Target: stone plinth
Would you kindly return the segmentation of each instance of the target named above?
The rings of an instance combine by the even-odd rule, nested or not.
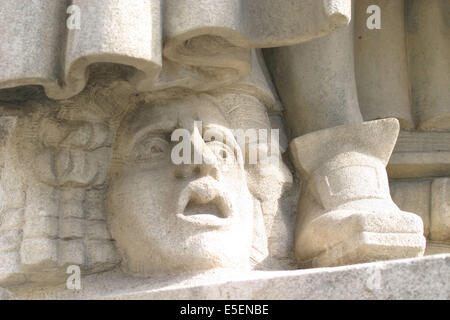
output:
[[[170,280],[164,279],[142,279],[126,276],[117,271],[87,276],[82,279],[82,288],[79,292],[68,290],[64,287],[27,289],[21,288],[11,289],[17,298],[32,299],[163,299],[167,300],[188,299],[200,300],[207,299],[396,299],[450,299],[450,254],[420,258],[386,261],[332,268],[322,268],[303,270],[265,272],[259,271],[237,273],[218,271],[203,274],[178,277]]]

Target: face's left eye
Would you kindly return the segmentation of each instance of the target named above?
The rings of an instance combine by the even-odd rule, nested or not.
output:
[[[134,146],[133,155],[134,160],[139,161],[143,161],[147,160],[158,159],[165,156],[169,152],[170,146],[168,141],[164,137],[160,136],[150,135],[145,138]]]
[[[222,169],[226,171],[228,166],[233,166],[236,162],[237,161],[236,156],[234,152],[231,147],[224,144],[220,142],[214,142],[214,141],[207,144],[208,148],[212,151],[215,156],[217,161],[223,166]]]
[[[225,132],[216,128],[208,128],[203,135],[203,139],[208,147],[214,154],[219,162],[226,167],[229,166],[234,165],[238,159],[238,153],[237,144],[234,137],[231,134],[227,136]]]

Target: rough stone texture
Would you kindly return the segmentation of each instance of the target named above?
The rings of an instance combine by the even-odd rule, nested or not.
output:
[[[430,234],[430,225],[432,222],[430,218],[431,198],[431,185],[432,181],[428,180],[412,181],[395,181],[395,180],[390,183],[390,189],[393,201],[404,211],[413,212],[421,217],[424,225],[424,236],[428,238]]]
[[[450,132],[440,132],[432,131],[428,132],[418,131],[402,131],[400,135],[392,156],[387,167],[389,177],[395,179],[406,179],[431,177],[450,176]]]
[[[365,0],[355,2],[355,33],[354,37],[355,47],[355,71],[359,102],[364,119],[376,119],[388,117],[395,117],[400,121],[402,128],[410,128],[414,127],[411,109],[406,43],[405,10],[405,1],[397,1],[383,0],[379,1]],[[381,12],[381,30],[372,30],[366,27],[367,17],[366,11],[369,5],[379,5]]]
[[[450,12],[450,3],[446,0],[436,0],[432,1],[420,0],[408,1],[408,47],[410,66],[411,88],[413,103],[413,112],[417,115],[419,127],[423,129],[429,129],[450,130],[450,90],[448,90],[450,82],[450,26],[449,22]]]
[[[2,288],[0,288],[0,300],[10,300],[14,299],[14,297],[12,293],[7,290],[6,290]]]
[[[49,97],[57,99],[68,98],[80,92],[86,85],[89,66],[95,63],[115,63],[128,65],[137,69],[131,78],[141,92],[155,87],[160,88],[179,86],[201,90],[209,90],[229,84],[246,76],[250,71],[250,48],[278,46],[302,42],[328,33],[348,23],[350,19],[350,0],[302,0],[298,1],[282,0],[280,4],[269,0],[252,1],[242,0],[227,0],[218,2],[214,0],[164,0],[164,11],[160,0],[132,0],[128,1],[108,0],[78,0],[71,2],[80,9],[80,29],[66,30],[67,8],[64,1],[40,0],[4,0],[0,8],[0,17],[2,33],[0,40],[0,67],[3,71],[0,80],[0,88],[7,88],[26,85],[43,85]],[[275,9],[280,14],[275,16],[271,14]],[[215,71],[211,77],[211,70]]]
[[[335,213],[341,203],[334,204],[329,198],[338,198],[345,203],[347,198],[359,201],[348,201],[346,209],[357,208],[368,214],[373,211],[381,212],[399,212],[386,191],[386,207],[367,200],[378,197],[376,192],[367,190],[373,181],[367,172],[349,167],[367,167],[368,160],[357,156],[358,153],[368,154],[377,153],[377,146],[392,147],[396,137],[389,138],[378,132],[369,133],[364,143],[357,143],[363,135],[354,123],[381,118],[396,117],[404,130],[418,127],[443,131],[448,129],[448,90],[442,87],[449,87],[447,57],[442,56],[450,43],[444,35],[448,34],[448,1],[430,1],[430,7],[423,1],[380,1],[353,1],[354,19],[348,26],[327,36],[294,46],[266,49],[264,53],[285,111],[291,138],[291,156],[303,183],[298,211],[296,256],[311,264],[323,265],[344,263],[352,259],[350,254],[346,259],[346,251],[355,252],[357,242],[380,245],[380,254],[386,250],[380,243],[396,242],[399,247],[415,246],[410,233],[406,233],[404,241],[383,235],[386,239],[368,236],[348,241],[352,244],[334,248],[331,240],[352,232],[339,225],[336,230],[331,227],[343,219]],[[387,170],[390,178],[430,178],[450,175],[448,151],[450,144],[448,132],[414,132],[403,131]],[[431,197],[437,197],[436,204],[440,217],[446,217],[447,194],[414,190],[416,181],[405,181],[403,192],[396,192],[396,202],[423,217],[426,226],[425,235],[430,236]],[[369,30],[366,25],[368,4],[379,6],[381,13],[381,29]],[[408,225],[405,221],[396,224],[392,215],[381,224],[388,229],[394,225],[398,227]],[[430,238],[429,243],[438,251],[446,247],[446,240],[434,243]],[[331,179],[329,167],[348,173],[340,173],[339,178]],[[424,241],[423,236],[416,248],[423,252]],[[409,214],[412,225],[419,226],[419,221]],[[333,258],[319,260],[318,252]],[[438,230],[446,227],[437,217]],[[415,194],[420,196],[406,204]],[[361,261],[363,253],[354,259]],[[336,192],[333,184],[341,186]],[[429,117],[431,121],[423,121],[423,117]],[[415,254],[405,249],[404,254]],[[417,227],[416,234],[424,232]],[[342,134],[346,126],[351,129]],[[308,227],[308,221],[316,227]],[[346,213],[351,217],[357,213]],[[359,208],[359,202],[366,203]],[[353,182],[357,187],[351,188]],[[364,254],[371,250],[366,248]],[[338,262],[340,256],[344,261]]]
[[[370,1],[353,1],[354,18],[348,27],[343,28],[325,37],[293,46],[267,49],[265,55],[286,112],[293,137],[313,131],[340,125],[361,121],[361,115],[364,120],[375,120],[380,118],[397,117],[403,128],[410,129],[418,127],[429,130],[450,130],[449,114],[450,108],[449,88],[450,84],[450,49],[449,26],[450,3],[446,0],[416,0],[398,1],[380,0]],[[369,16],[366,12],[369,4],[378,6],[381,10],[381,29],[370,30],[365,26]]]
[[[427,241],[427,245],[425,253],[425,255],[430,255],[445,254],[450,252],[450,245],[447,241],[446,243],[441,242]]]
[[[413,211],[421,217],[424,223],[424,235],[431,240],[436,241],[448,241],[450,236],[450,229],[448,224],[450,211],[449,200],[450,202],[450,178],[436,178],[434,179],[425,179],[418,181],[393,181],[391,184],[391,193],[394,200],[401,209],[409,211]]]
[[[109,117],[108,112],[101,114],[94,101],[90,101],[91,108],[86,106],[82,97],[78,106],[69,103],[62,106],[52,101],[31,102],[18,113],[5,107],[2,120],[13,119],[14,125],[9,134],[4,136],[5,141],[3,145],[2,186],[3,197],[0,230],[1,277],[4,285],[23,282],[27,280],[44,282],[65,279],[64,267],[71,264],[76,264],[91,272],[109,269],[117,264],[117,255],[105,223],[103,195],[110,153],[109,128],[102,122]],[[7,116],[10,112],[15,116]]]
[[[150,297],[203,297],[306,297],[353,297],[351,279],[357,279],[355,293],[362,293],[365,266],[286,272],[299,267],[344,265],[377,260],[450,252],[450,196],[449,45],[449,2],[445,0],[368,1],[334,0],[223,0],[98,0],[94,1],[4,0],[0,5],[0,251],[0,284],[20,297],[71,296],[53,287],[65,285],[67,267],[79,266],[90,287],[81,297],[105,297],[105,289],[110,288],[118,298],[137,294],[131,287],[140,287]],[[419,297],[448,297],[448,280],[441,284],[435,270],[448,271],[448,257],[374,264],[374,270],[406,280],[407,284],[392,280],[379,291],[373,291],[378,282],[371,277],[366,291],[357,298]],[[170,136],[184,128],[183,144],[205,159],[199,163],[175,163],[173,155],[179,146]],[[368,4],[381,7],[381,30],[367,30]],[[236,130],[280,129],[279,138],[238,135]],[[407,285],[418,281],[407,277],[416,271],[419,278],[434,280],[411,289]],[[228,284],[211,284],[211,278],[232,281]],[[330,281],[337,283],[336,289],[326,296]],[[272,162],[264,162],[268,150],[275,155]],[[250,148],[259,152],[250,165]],[[66,22],[73,27],[79,17],[80,29],[67,28]],[[268,291],[266,285],[288,290]],[[313,279],[320,285],[313,288],[307,283]],[[403,130],[396,145],[399,123]],[[227,267],[228,273],[211,271]],[[202,120],[202,129],[193,123]]]
[[[300,262],[314,266],[333,266],[375,260],[390,257],[404,258],[422,255],[425,249],[425,239],[423,235],[423,222],[417,215],[399,210],[392,200],[389,191],[388,179],[385,168],[395,143],[399,128],[398,121],[391,119],[386,119],[355,125],[340,126],[304,135],[291,141],[291,151],[294,164],[306,183],[298,207],[299,217],[296,230],[296,255]]]
[[[355,77],[353,53],[353,22],[349,25],[327,36],[297,45],[264,50],[268,66],[272,73],[277,88],[286,111],[287,124],[291,132],[291,139],[303,134],[344,124],[363,122],[359,107]]]
[[[280,199],[284,184],[290,184],[292,180],[288,170],[283,164],[271,171],[267,170],[264,178],[272,182],[272,186],[258,192],[253,184],[263,182],[254,176],[257,172],[245,168],[238,160],[246,157],[246,151],[233,136],[232,129],[263,128],[270,129],[270,123],[264,106],[257,99],[228,94],[216,98],[205,95],[180,99],[173,99],[168,102],[146,105],[131,112],[121,123],[113,150],[110,187],[106,200],[109,216],[109,226],[122,257],[122,268],[133,274],[146,275],[171,274],[222,267],[227,268],[248,269],[251,265],[258,264],[267,257],[267,240],[264,218],[270,227],[271,214],[261,208],[261,198]],[[170,159],[175,149],[169,139],[164,138],[180,128],[188,130],[191,148],[205,159],[199,163],[175,164]],[[218,134],[226,137],[227,149],[220,143]],[[202,121],[202,128],[191,127],[195,121]],[[208,130],[217,138],[213,141],[208,140]],[[246,109],[236,107],[244,104]],[[147,162],[146,166],[142,165],[143,160]]]
[[[432,222],[430,226],[430,236],[431,240],[440,241],[450,241],[450,182],[450,178],[441,178],[433,181],[431,187],[431,195],[432,199],[431,206],[431,213],[430,218]]]
[[[76,292],[62,288],[38,288],[27,290],[17,288],[12,291],[18,299],[186,299],[190,300],[219,299],[358,299],[443,299],[448,300],[450,296],[450,255],[440,255],[431,257],[372,263],[341,267],[291,271],[263,272],[258,271],[237,273],[227,272],[218,272],[175,278],[171,280],[147,280],[132,278],[115,273],[88,276],[82,279],[82,289]]]
[[[275,164],[245,166],[236,160],[248,157],[249,148],[237,141],[230,130],[237,129],[266,129],[270,135],[273,119],[280,118],[268,79],[263,87],[264,73],[258,61],[258,55],[254,52],[255,68],[248,78],[223,90],[201,95],[180,91],[161,97],[160,93],[139,95],[128,82],[121,80],[98,86],[92,85],[74,98],[60,102],[44,99],[25,101],[18,113],[12,106],[5,106],[3,121],[2,192],[9,195],[0,213],[0,253],[3,259],[0,270],[2,285],[9,286],[26,282],[61,283],[67,276],[65,272],[69,265],[78,265],[86,273],[102,272],[120,265],[130,273],[143,275],[176,274],[219,267],[242,268],[293,268],[293,261],[291,220],[295,219],[295,211],[291,211],[289,192],[293,182],[292,174],[280,158]],[[193,150],[203,149],[203,157],[214,162],[177,165],[171,161],[171,149],[177,144],[169,138],[177,127],[191,132]],[[234,142],[232,152],[226,144],[209,142],[204,134],[209,130],[227,136],[227,143]],[[262,151],[277,147],[278,141],[260,142]],[[203,131],[194,131],[193,120],[202,120]],[[216,209],[206,218],[198,217],[205,214]],[[222,159],[221,153],[226,152],[227,160]]]

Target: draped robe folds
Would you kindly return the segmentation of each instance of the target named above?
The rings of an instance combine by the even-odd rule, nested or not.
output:
[[[117,63],[135,67],[131,80],[139,91],[157,90],[176,86],[202,91],[223,87],[247,76],[251,69],[251,48],[271,47],[295,44],[327,34],[347,24],[351,17],[351,0],[301,0],[297,1],[283,0],[227,0],[223,1],[209,0],[95,0],[56,1],[52,0],[4,0],[0,5],[0,67],[2,71],[0,78],[0,89],[26,85],[42,85],[50,99],[65,99],[73,96],[83,90],[88,79],[88,66],[95,63]],[[80,28],[65,28],[70,15],[78,15]],[[69,5],[74,6],[67,12]]]

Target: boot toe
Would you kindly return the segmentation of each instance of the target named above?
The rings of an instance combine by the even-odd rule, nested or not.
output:
[[[337,210],[326,213],[308,223],[297,236],[296,248],[297,258],[301,261],[311,261],[312,266],[333,266],[380,260],[414,257],[422,255],[425,248],[426,241],[423,235],[423,223],[421,218],[415,214],[399,210],[395,205],[390,207],[383,205],[377,208],[371,207],[367,210]]]

